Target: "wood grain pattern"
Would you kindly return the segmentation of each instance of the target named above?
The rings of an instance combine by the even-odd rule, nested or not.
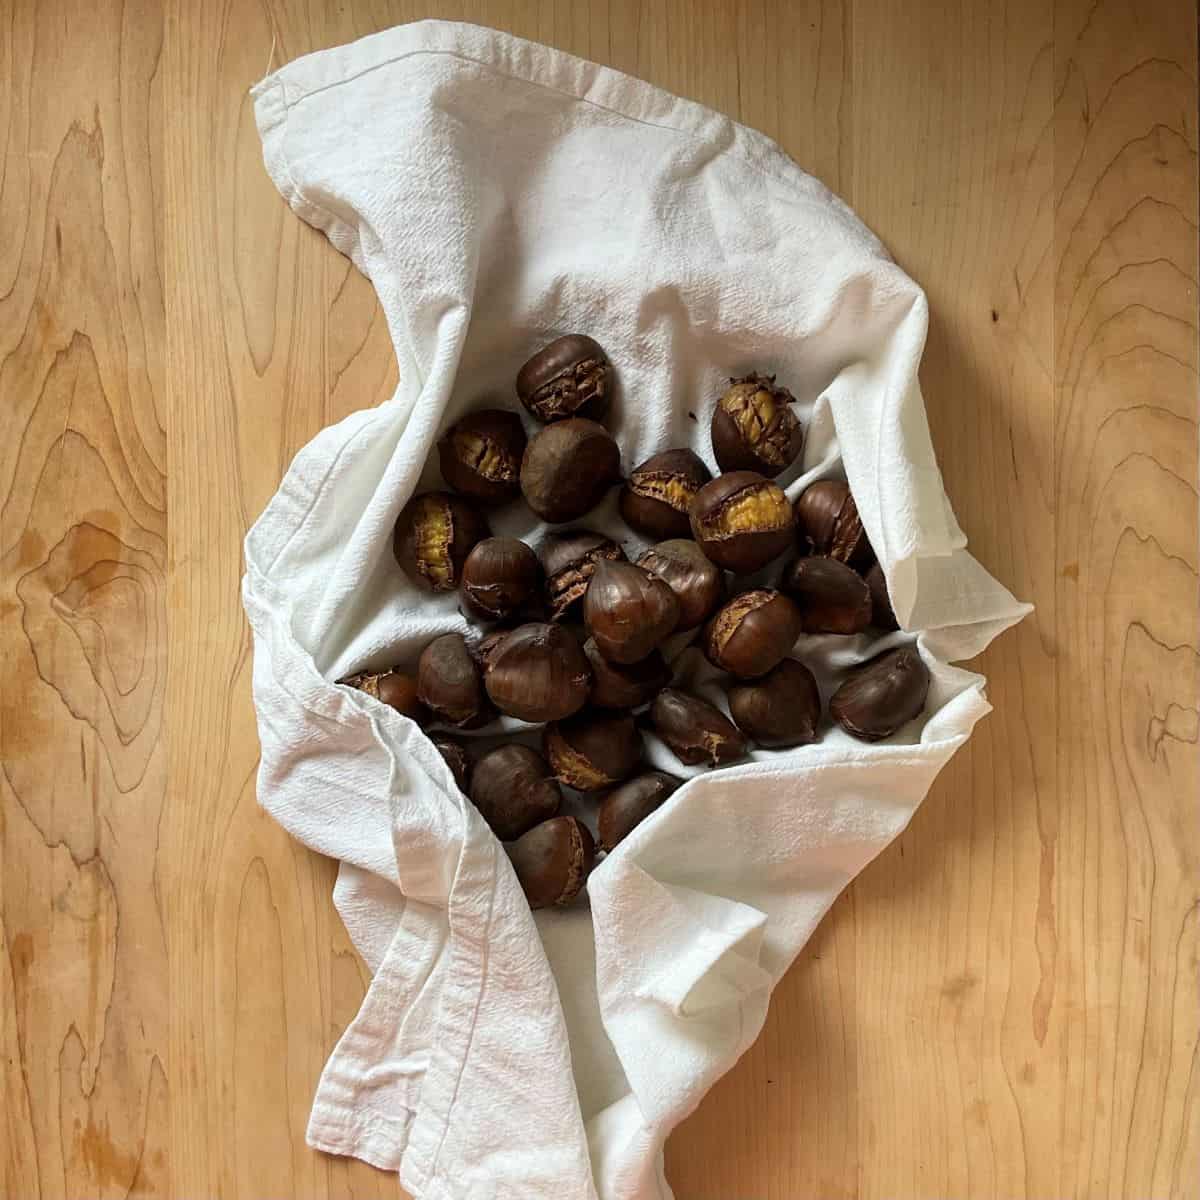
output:
[[[739,116],[768,134],[849,200],[929,292],[933,317],[922,382],[948,489],[977,556],[1039,611],[980,660],[997,710],[947,769],[909,829],[843,896],[776,994],[764,1035],[670,1142],[667,1169],[681,1200],[913,1197],[1181,1197],[1193,1194],[1200,1158],[1198,934],[1197,311],[1197,13],[1184,2],[787,0],[399,3],[365,1],[0,0],[0,644],[0,1036],[3,1040],[3,1197],[383,1197],[397,1194],[390,1176],[308,1151],[302,1138],[315,1079],[367,983],[329,900],[334,867],[295,845],[257,810],[248,636],[238,600],[241,538],[297,449],[327,423],[391,394],[396,367],[371,288],[316,234],[288,213],[264,174],[246,90],[268,65],[408,19],[434,14],[492,24],[610,64]]]

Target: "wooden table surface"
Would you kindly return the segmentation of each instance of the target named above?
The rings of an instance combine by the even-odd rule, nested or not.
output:
[[[396,368],[371,288],[322,238],[291,215],[265,176],[246,89],[271,62],[431,13],[496,25],[637,74],[761,128],[850,202],[929,292],[933,320],[921,377],[947,486],[976,556],[1038,612],[979,659],[996,710],[943,774],[908,831],[847,890],[776,993],[763,1037],[669,1142],[669,1175],[681,1199],[1193,1197],[1200,1178],[1197,767],[1197,53],[1195,8],[1172,0],[786,0],[404,3],[377,0],[0,0],[0,758],[0,1023],[3,1032],[3,1197],[395,1197],[393,1177],[309,1151],[303,1131],[318,1071],[363,994],[366,977],[329,902],[335,867],[294,843],[256,807],[250,642],[239,601],[240,542],[295,452],[325,424],[390,395]]]

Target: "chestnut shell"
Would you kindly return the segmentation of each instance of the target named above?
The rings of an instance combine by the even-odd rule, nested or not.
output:
[[[580,334],[568,334],[554,340],[530,357],[517,374],[516,391],[523,405],[538,420],[547,423],[576,416],[601,421],[607,413],[612,391],[612,369],[605,351],[593,338]]]
[[[341,684],[367,693],[420,725],[426,724],[430,717],[429,711],[419,698],[417,680],[415,676],[396,669],[381,672],[361,672],[340,680]]]
[[[446,431],[438,443],[439,460],[443,478],[452,489],[484,505],[497,505],[513,499],[519,494],[519,470],[527,440],[520,418],[513,411],[486,409],[468,413]]]
[[[767,673],[790,653],[802,631],[801,613],[789,598],[774,589],[760,588],[740,593],[732,598],[715,614],[704,630],[703,647],[706,657],[716,666],[740,678],[753,678]]]
[[[591,668],[578,641],[561,626],[544,623],[528,623],[505,635],[488,656],[484,679],[488,695],[499,711],[528,722],[539,723],[561,719],[579,710],[586,703],[592,682]]]
[[[739,728],[755,742],[770,749],[808,744],[816,740],[821,711],[821,699],[817,683],[811,671],[796,659],[787,658],[761,678],[731,686],[727,693],[731,716]]]
[[[665,803],[681,784],[681,780],[664,772],[653,771],[628,780],[605,795],[599,806],[597,822],[600,847],[610,852],[639,824]]]
[[[663,582],[632,564],[602,560],[596,566],[584,598],[584,617],[587,628],[598,649],[610,661],[620,664],[632,664],[644,659],[676,628],[679,608],[674,592]]]
[[[556,524],[578,519],[594,508],[620,476],[620,454],[617,444],[602,426],[593,421],[579,418],[570,418],[545,427],[529,441],[521,464],[520,487],[526,501],[535,514],[548,523]]]
[[[468,792],[472,770],[471,760],[465,746],[458,739],[442,733],[430,734],[430,740],[450,769],[460,790],[464,793]]]
[[[643,744],[633,718],[625,714],[585,712],[565,720],[548,724],[543,733],[543,750],[555,777],[562,783],[583,792],[590,792],[610,787],[632,774],[643,759]]]
[[[680,613],[675,632],[691,630],[702,624],[723,601],[726,591],[724,573],[704,553],[697,543],[688,537],[661,542],[645,551],[635,564],[670,586],[679,603]]]
[[[712,479],[711,473],[700,458],[689,448],[670,450],[653,456],[634,469],[622,490],[619,505],[622,517],[630,527],[647,537],[657,540],[687,537],[690,530],[689,511],[691,503],[699,489]]]
[[[829,556],[861,570],[872,561],[873,551],[859,516],[857,505],[847,483],[842,480],[831,479],[814,482],[798,498],[794,507],[802,547],[808,554]]]
[[[532,909],[566,905],[572,902],[583,889],[595,860],[595,845],[591,833],[583,823],[571,816],[556,816],[536,826],[506,848],[515,873]]]
[[[493,715],[484,688],[478,665],[460,633],[453,632],[442,635],[428,644],[419,656],[417,673],[419,698],[439,720],[459,728],[476,728],[488,722]]]
[[[899,627],[891,602],[883,569],[879,563],[875,561],[866,572],[865,579],[871,595],[872,605],[872,613],[871,624],[883,631],[896,631]]]
[[[452,592],[458,585],[466,558],[473,546],[491,534],[486,520],[467,500],[448,492],[437,491],[424,493],[411,499],[402,511],[393,530],[393,551],[398,564],[411,581],[433,592]]]
[[[608,537],[587,529],[573,529],[547,535],[541,547],[541,558],[546,577],[546,599],[552,621],[560,621],[568,617],[583,599],[597,562],[604,558],[613,561],[625,561],[625,555],[620,545]]]
[[[509,537],[489,537],[477,543],[465,559],[461,575],[461,591],[463,606],[467,613],[489,621],[505,621],[532,606],[540,607],[544,578],[540,561],[531,548],[520,540]]]
[[[889,737],[919,714],[925,706],[931,676],[914,645],[906,645],[887,652],[853,671],[837,690],[830,701],[830,715],[845,731],[858,739],[873,742]]]
[[[715,458],[723,472],[751,470],[772,478],[782,473],[799,457],[804,445],[803,427],[790,406],[796,399],[786,388],[776,384],[774,376],[753,374],[731,381],[731,385],[719,401],[712,418],[710,433]]]
[[[754,472],[738,471],[718,477],[699,491],[691,507],[690,518],[693,536],[707,556],[717,565],[740,575],[756,572],[793,544],[794,514],[784,492],[773,482]]]
[[[865,579],[845,563],[828,556],[799,557],[785,570],[781,583],[782,590],[794,601],[801,613],[804,632],[811,634],[831,634],[848,635],[860,632],[870,624],[872,613],[871,591]]]
[[[659,651],[655,650],[637,662],[626,665],[612,663],[602,655],[592,638],[584,643],[583,650],[591,665],[593,673],[593,685],[589,701],[595,708],[610,709],[632,709],[648,703],[659,690],[671,681],[672,671]]]
[[[492,749],[475,764],[469,798],[501,841],[513,841],[538,824],[556,815],[561,805],[561,791],[543,757],[523,744],[509,744]]]
[[[744,757],[747,752],[747,741],[739,729],[716,707],[700,697],[680,689],[668,688],[660,692],[651,706],[650,718],[657,735],[683,763],[690,765],[706,763],[713,768]]]

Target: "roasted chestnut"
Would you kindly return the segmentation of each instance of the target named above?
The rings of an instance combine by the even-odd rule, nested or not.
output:
[[[535,750],[520,744],[499,746],[486,754],[475,764],[470,793],[471,800],[498,838],[504,841],[514,840],[538,824],[556,815],[561,803],[561,791],[546,762]]]
[[[541,547],[541,556],[546,578],[546,597],[552,621],[564,620],[583,598],[597,562],[603,559],[614,561],[625,561],[624,551],[617,543],[602,535],[586,529],[575,529],[547,535]]]
[[[483,504],[500,504],[515,498],[519,493],[519,471],[526,444],[526,436],[520,418],[513,412],[489,409],[469,413],[450,428],[437,444],[443,478],[451,488]]]
[[[536,826],[506,848],[517,878],[532,909],[566,905],[572,902],[582,890],[594,863],[595,847],[591,833],[583,823],[571,816],[557,816]]]
[[[459,728],[475,728],[486,723],[492,716],[478,665],[472,656],[462,635],[458,633],[449,633],[436,638],[424,648],[418,662],[418,696],[439,720]]]
[[[847,483],[840,480],[823,480],[812,484],[801,494],[794,506],[802,546],[812,555],[827,555],[861,570],[871,562],[873,552],[862,524],[854,498]]]
[[[678,603],[672,590],[660,580],[632,564],[602,560],[597,563],[585,596],[584,617],[586,626],[599,651],[610,661],[621,664],[634,663],[646,657],[674,630],[678,619]]]
[[[655,539],[686,538],[690,532],[689,509],[697,491],[713,477],[700,458],[691,449],[675,449],[655,455],[633,470],[621,493],[619,506],[622,517],[632,528],[647,537]]]
[[[565,785],[586,792],[607,788],[632,774],[642,760],[643,745],[633,718],[626,715],[587,712],[546,726],[543,736],[544,753],[556,778]]]
[[[752,470],[773,478],[791,466],[803,449],[804,436],[801,424],[790,406],[796,400],[787,389],[776,384],[774,376],[753,374],[731,381],[731,385],[721,398],[714,412],[711,425],[711,438],[714,454],[722,472]]]
[[[657,735],[683,763],[691,765],[703,763],[716,767],[745,756],[748,747],[745,738],[732,722],[714,706],[700,697],[678,689],[668,688],[659,693],[650,707],[650,717]]]
[[[555,524],[577,519],[595,507],[620,474],[620,456],[617,444],[604,428],[594,421],[571,418],[546,427],[531,439],[524,454],[520,474],[521,490],[530,508],[544,521]]]
[[[762,588],[739,593],[726,603],[712,618],[703,634],[703,650],[714,665],[740,678],[753,678],[767,673],[789,654],[802,631],[801,614],[794,603],[778,591]]]
[[[864,575],[871,595],[872,611],[871,624],[881,630],[893,631],[899,628],[891,602],[884,573],[880,564],[875,561]]]
[[[364,672],[353,675],[340,681],[343,685],[352,687],[370,695],[421,725],[429,720],[429,712],[419,699],[417,681],[412,675],[394,669],[378,673]]]
[[[460,790],[465,793],[468,791],[471,774],[471,762],[465,746],[459,740],[444,734],[436,733],[430,736],[430,740],[449,767]]]
[[[590,336],[570,334],[558,338],[534,354],[523,366],[517,376],[516,391],[521,401],[532,415],[542,422],[551,422],[575,416],[603,420],[609,406],[611,387],[611,366],[603,349]]]
[[[592,667],[593,685],[589,701],[594,707],[608,709],[632,709],[648,703],[659,690],[671,681],[672,671],[659,651],[655,650],[637,662],[626,665],[613,664],[599,651],[594,640],[590,639],[584,643],[583,649]]]
[[[676,595],[680,610],[675,632],[694,629],[705,621],[723,600],[725,593],[724,573],[706,556],[694,540],[681,538],[662,542],[646,551],[637,559],[637,565],[669,586]]]
[[[811,671],[797,660],[788,658],[782,661],[764,676],[754,681],[735,684],[727,690],[730,713],[737,726],[754,741],[765,747],[787,747],[811,743],[816,740],[821,710],[821,701],[817,683]]]
[[[666,773],[655,771],[633,778],[605,795],[598,810],[598,829],[600,847],[609,852],[638,825],[660,807],[680,785],[680,780]]]
[[[464,561],[474,545],[490,534],[486,520],[468,501],[446,492],[429,492],[413,498],[403,509],[395,525],[393,536],[393,552],[398,563],[410,580],[434,592],[452,591],[458,586]]]
[[[929,688],[930,674],[915,646],[907,645],[892,650],[854,670],[830,700],[830,715],[846,732],[859,739],[872,742],[889,737],[923,710]]]
[[[534,603],[540,605],[544,579],[541,564],[533,550],[522,541],[508,537],[489,537],[477,543],[463,564],[461,588],[464,608],[471,614],[493,621],[508,620]]]
[[[811,634],[829,633],[847,635],[862,631],[870,624],[872,613],[871,593],[867,583],[858,573],[841,561],[827,556],[798,557],[784,573],[780,586],[800,609],[804,632]]]
[[[591,685],[591,669],[579,643],[571,634],[559,626],[543,623],[528,623],[510,632],[489,652],[484,678],[487,693],[499,711],[528,722],[539,723],[560,719],[578,711],[586,702]]]
[[[705,554],[719,566],[738,574],[748,574],[758,570],[784,551],[792,542],[794,522],[792,509],[783,490],[761,475],[746,470],[719,476],[700,490],[693,501],[690,516],[693,534]]]

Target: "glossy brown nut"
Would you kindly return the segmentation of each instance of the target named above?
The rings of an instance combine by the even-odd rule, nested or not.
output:
[[[594,707],[606,709],[633,709],[648,703],[658,691],[670,682],[673,672],[657,649],[636,663],[625,665],[613,664],[598,649],[594,640],[590,639],[582,646],[593,670],[593,686],[589,701]]]
[[[546,598],[552,621],[565,620],[583,599],[597,562],[603,559],[614,561],[625,561],[624,551],[616,542],[600,534],[583,528],[548,534],[541,547],[541,558],[546,577]]]
[[[620,475],[620,454],[616,443],[604,428],[594,421],[572,418],[546,427],[533,437],[526,449],[520,472],[521,491],[533,512],[546,522],[555,524],[578,519],[596,506]]]
[[[418,696],[439,721],[461,728],[475,728],[487,723],[493,716],[485,691],[479,668],[462,635],[458,633],[449,633],[436,638],[424,648],[418,661]]]
[[[338,682],[369,694],[420,725],[425,724],[429,719],[429,712],[419,699],[416,677],[398,670],[391,670],[383,672],[361,672]]]
[[[728,689],[730,713],[737,726],[754,741],[765,747],[779,748],[811,743],[816,740],[821,710],[821,701],[817,683],[811,671],[800,662],[786,658],[764,676],[752,682],[736,684]]]
[[[705,763],[713,768],[741,758],[747,753],[746,739],[733,723],[713,705],[699,697],[679,689],[669,688],[659,693],[651,706],[650,717],[657,735],[683,763],[693,765]]]
[[[637,561],[637,565],[668,585],[676,595],[680,611],[676,632],[693,629],[703,623],[721,603],[725,596],[725,578],[720,568],[710,561],[694,540],[681,538],[664,541],[644,552]]]
[[[598,811],[598,827],[600,847],[610,852],[639,824],[665,803],[682,781],[665,773],[655,771],[631,779],[604,796]]]
[[[485,755],[475,765],[470,793],[470,799],[497,837],[504,841],[514,840],[538,824],[556,815],[561,805],[561,791],[546,762],[536,751],[520,743],[497,747]]]
[[[861,570],[872,560],[873,552],[859,516],[856,503],[847,483],[840,480],[823,480],[810,485],[795,502],[795,512],[802,549],[813,555],[827,555]]]
[[[858,739],[873,742],[889,737],[924,710],[930,680],[929,672],[915,647],[908,645],[890,651],[853,671],[830,700],[830,713],[834,720],[847,732]]]
[[[793,540],[794,515],[785,493],[776,485],[759,474],[743,471],[720,476],[699,490],[692,506],[690,517],[693,535],[706,555],[719,566],[738,574],[749,574],[763,567],[789,547]]]
[[[559,626],[543,623],[528,623],[507,634],[489,655],[484,680],[488,696],[500,711],[528,722],[537,723],[561,719],[578,711],[587,700],[592,681],[591,668],[577,639]]]
[[[636,663],[652,652],[675,628],[678,618],[678,603],[673,592],[666,584],[632,564],[602,560],[596,566],[584,599],[584,620],[589,633],[602,654],[611,661],[620,664]]]
[[[584,824],[572,816],[557,816],[536,826],[516,841],[507,845],[506,849],[518,880],[532,909],[568,905],[579,895],[594,864],[595,846],[591,833]]]
[[[740,678],[752,678],[766,674],[790,653],[802,631],[801,614],[794,603],[778,591],[763,588],[740,593],[729,600],[714,616],[703,633],[703,650],[714,665]]]
[[[866,571],[865,578],[871,595],[872,607],[871,625],[885,631],[895,631],[900,627],[895,616],[882,567],[877,561]]]
[[[623,714],[585,712],[566,720],[548,724],[543,735],[543,750],[555,777],[564,785],[586,792],[608,788],[632,774],[642,760],[643,744],[633,718]]]
[[[870,624],[872,613],[871,593],[867,583],[858,573],[844,563],[827,556],[799,557],[784,572],[780,586],[801,611],[804,632],[811,634],[829,633],[847,635],[860,632]]]
[[[691,449],[675,449],[655,455],[633,470],[621,493],[619,506],[622,517],[630,527],[647,537],[655,539],[686,538],[690,532],[689,509],[695,494],[713,477],[702,461]]]
[[[541,349],[524,364],[517,376],[516,391],[521,401],[531,414],[544,423],[576,416],[602,421],[609,407],[612,379],[611,366],[603,349],[591,337],[571,333],[557,339]]]
[[[752,470],[773,478],[791,466],[803,449],[804,435],[801,423],[790,406],[796,400],[789,391],[775,383],[775,377],[752,374],[743,378],[731,380],[731,385],[718,402],[711,422],[711,437],[714,454],[722,472]]]
[[[519,493],[519,471],[527,440],[520,418],[514,412],[491,409],[469,413],[450,428],[438,443],[439,459],[443,477],[450,487],[482,504],[495,505],[514,499]]]
[[[464,745],[456,739],[447,735],[436,733],[430,736],[430,740],[450,769],[460,790],[464,793],[468,792],[471,775],[471,760]]]
[[[522,541],[508,537],[491,537],[477,543],[468,556],[463,566],[461,588],[463,605],[469,614],[493,621],[507,620],[534,604],[540,604],[544,582],[541,564],[533,550]]]
[[[393,552],[398,563],[410,580],[434,592],[452,592],[459,584],[462,568],[471,549],[490,533],[486,520],[469,502],[448,492],[429,492],[413,498],[401,512],[393,532]]]

